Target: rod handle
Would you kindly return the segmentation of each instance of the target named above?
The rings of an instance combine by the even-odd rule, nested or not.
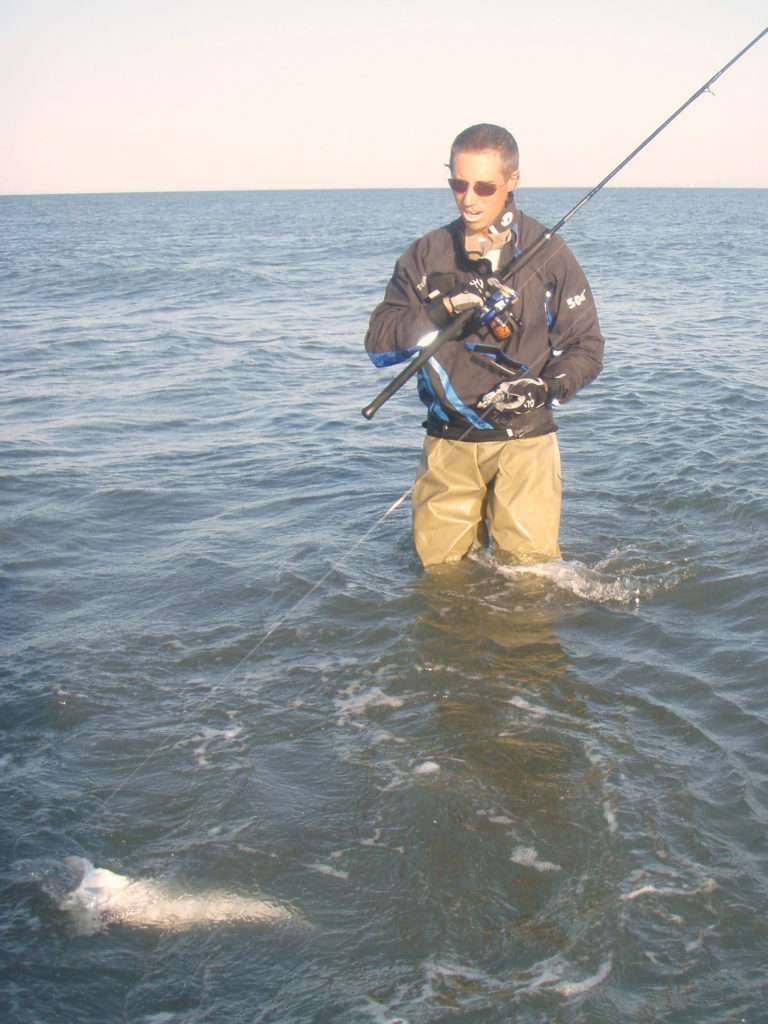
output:
[[[431,343],[419,351],[403,369],[387,384],[368,406],[361,410],[363,416],[368,420],[372,419],[378,409],[396,393],[413,375],[417,373],[442,346],[447,341],[456,339],[462,335],[465,327],[474,314],[474,309],[469,309],[460,314],[440,332]]]

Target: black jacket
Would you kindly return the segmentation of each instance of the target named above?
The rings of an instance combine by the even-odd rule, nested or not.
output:
[[[525,414],[493,414],[493,427],[477,405],[478,399],[510,377],[486,365],[479,365],[471,359],[474,344],[493,345],[513,360],[528,366],[528,375],[561,380],[560,402],[566,401],[596,377],[602,368],[603,341],[589,283],[575,258],[563,241],[554,235],[527,265],[505,282],[521,296],[512,309],[522,325],[503,343],[496,342],[488,328],[472,326],[460,341],[448,341],[419,373],[419,395],[429,410],[426,426],[429,435],[477,441],[537,436],[557,429],[550,408],[541,408]],[[389,366],[413,356],[418,341],[440,324],[442,306],[434,293],[447,294],[478,275],[476,267],[469,263],[464,250],[464,225],[459,219],[422,237],[411,245],[397,263],[383,300],[372,314],[364,345],[376,366]],[[544,232],[544,226],[512,206],[515,216],[512,237],[501,251],[499,266],[490,276],[503,277],[505,266]]]

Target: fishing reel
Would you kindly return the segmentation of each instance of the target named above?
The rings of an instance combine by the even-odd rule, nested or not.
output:
[[[480,324],[489,328],[495,339],[499,341],[506,341],[515,330],[520,330],[521,322],[512,311],[512,306],[519,301],[519,294],[495,278],[488,278],[488,284],[491,289],[477,315]]]

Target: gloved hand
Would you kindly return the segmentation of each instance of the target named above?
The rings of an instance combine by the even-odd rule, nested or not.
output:
[[[474,278],[468,282],[457,287],[455,291],[443,297],[443,302],[450,315],[456,316],[469,309],[478,308],[483,305],[488,293],[488,289],[484,280],[480,278]]]
[[[477,405],[480,410],[490,407],[499,412],[521,414],[543,407],[549,399],[547,383],[538,377],[522,377],[515,380],[502,382],[498,387],[482,396]]]
[[[487,295],[487,287],[483,278],[477,276],[467,282],[456,285],[450,290],[435,289],[426,307],[427,312],[431,320],[439,327],[445,326],[454,317],[468,310],[480,308],[483,304]]]

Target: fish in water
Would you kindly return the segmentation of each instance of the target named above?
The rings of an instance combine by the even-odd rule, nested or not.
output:
[[[238,896],[222,891],[212,891],[195,895],[174,892],[157,881],[134,879],[97,867],[85,858],[69,857],[65,859],[66,868],[73,871],[77,886],[57,897],[58,908],[70,914],[79,934],[93,934],[115,923],[130,926],[177,932],[208,925],[221,925],[254,922],[280,923],[296,919],[296,915],[282,905],[256,898]]]

